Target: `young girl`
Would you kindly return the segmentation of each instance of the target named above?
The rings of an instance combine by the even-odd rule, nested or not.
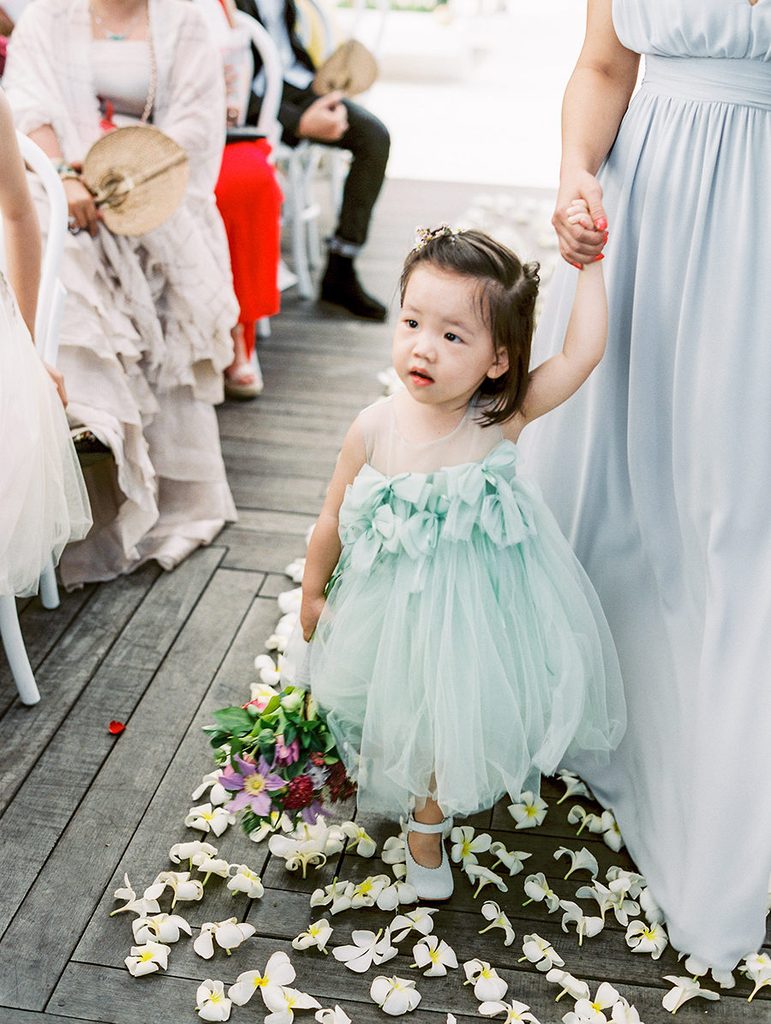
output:
[[[535,487],[518,476],[516,442],[525,425],[567,400],[587,378],[603,355],[607,328],[606,297],[599,263],[582,271],[562,353],[528,373],[538,281],[536,264],[525,265],[509,250],[481,232],[443,229],[427,232],[407,258],[401,278],[401,313],[393,344],[393,362],[405,389],[363,410],[349,430],[309,547],[304,577],[301,622],[305,639],[313,638],[307,657],[311,685],[358,787],[359,808],[397,816],[410,810],[406,874],[422,899],[446,899],[452,894],[452,877],[442,841],[452,814],[469,815],[491,805],[506,792],[514,799],[567,758],[607,755],[623,736],[625,712],[615,651],[595,593]],[[573,215],[586,216],[578,203]]]
[[[0,212],[3,229],[0,247],[4,247],[8,281],[0,271],[0,434],[2,449],[0,468],[0,597],[35,593],[41,573],[51,555],[57,560],[67,541],[83,537],[92,523],[84,484],[71,440],[63,403],[66,399],[61,375],[43,365],[32,340],[40,272],[40,231],[6,98],[0,90]]]

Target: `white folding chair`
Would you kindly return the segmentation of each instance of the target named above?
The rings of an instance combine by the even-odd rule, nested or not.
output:
[[[27,137],[17,132],[17,137],[22,155],[28,167],[36,173],[43,184],[49,204],[49,228],[42,262],[41,277],[35,325],[36,346],[43,359],[51,365],[55,365],[58,349],[58,330],[65,291],[59,278],[59,274],[67,228],[67,202],[62,184],[50,160],[42,150]],[[11,671],[23,704],[32,705],[41,699],[22,637],[14,595],[0,596],[0,634]],[[53,562],[50,558],[40,577],[40,596],[42,605],[48,609],[56,608],[60,604]]]

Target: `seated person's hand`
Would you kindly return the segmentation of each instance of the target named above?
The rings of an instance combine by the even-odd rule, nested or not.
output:
[[[68,400],[64,382],[64,377],[57,369],[44,362],[44,366],[49,376],[53,382],[63,406],[67,406]]]
[[[101,218],[99,211],[95,204],[93,196],[82,182],[74,178],[66,178],[62,183],[67,197],[69,217],[72,225],[82,230],[86,230],[93,236],[97,235],[98,223]]]
[[[314,101],[304,112],[300,119],[298,127],[298,135],[302,138],[306,138],[324,142],[338,142],[348,129],[348,121],[347,110],[342,101],[342,92],[335,91]]]

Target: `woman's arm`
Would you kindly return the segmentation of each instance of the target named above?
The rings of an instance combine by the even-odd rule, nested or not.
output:
[[[21,314],[33,338],[40,276],[41,248],[40,229],[34,205],[27,185],[25,167],[18,147],[11,111],[5,96],[0,92],[0,135],[4,155],[0,165],[0,211],[2,215],[6,247],[9,282],[16,296]]]
[[[302,602],[300,615],[304,638],[309,640],[315,629],[325,603],[324,592],[340,556],[341,546],[338,530],[339,512],[347,487],[354,479],[366,460],[364,443],[359,423],[355,421],[345,438],[321,513],[313,531],[308,549],[302,583]]]
[[[541,364],[532,371],[523,408],[511,423],[511,430],[517,435],[524,425],[541,416],[563,403],[577,391],[602,359],[605,351],[608,324],[607,303],[602,264],[596,263],[587,267],[579,277],[575,299],[561,352]],[[511,431],[505,430],[507,437]]]
[[[567,261],[580,266],[593,261],[604,246],[607,218],[602,203],[602,190],[595,176],[614,141],[636,83],[640,55],[625,48],[618,39],[612,22],[612,0],[588,0],[586,37],[576,67],[566,89],[563,103],[562,122],[563,144],[560,187],[552,221],[559,238],[561,254]],[[569,224],[566,211],[569,204],[576,196],[587,200],[595,230],[588,230],[577,224]]]

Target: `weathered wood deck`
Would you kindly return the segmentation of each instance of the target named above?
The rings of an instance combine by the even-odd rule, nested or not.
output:
[[[413,1019],[441,1024],[449,1010],[461,1020],[475,1016],[477,1003],[458,971],[443,979],[423,979],[409,967],[411,942],[386,968],[356,975],[317,953],[293,953],[289,941],[309,924],[308,893],[334,876],[359,879],[384,867],[349,855],[301,881],[233,828],[217,842],[223,857],[248,862],[263,873],[266,897],[254,903],[227,895],[222,882],[212,878],[204,902],[179,907],[193,926],[234,914],[255,924],[257,935],[227,959],[220,950],[209,963],[198,958],[187,940],[173,946],[167,973],[134,980],[122,965],[131,944],[130,914],[109,919],[113,893],[126,871],[138,890],[171,866],[166,855],[171,844],[195,836],[182,825],[194,785],[213,766],[202,729],[217,707],[242,701],[255,674],[251,663],[277,620],[276,595],[292,586],[281,570],[303,551],[305,530],[318,510],[340,439],[354,412],[381,392],[375,374],[388,364],[389,329],[319,315],[313,306],[290,300],[261,351],[267,393],[254,403],[226,405],[221,411],[223,443],[241,521],[169,575],[151,566],[125,579],[65,596],[57,612],[44,612],[34,600],[23,609],[22,624],[44,700],[32,709],[19,705],[3,661],[0,672],[0,1024],[72,1024],[80,1020],[120,1024],[180,1024],[195,1021],[195,986],[207,976],[231,983],[241,971],[261,967],[276,948],[291,951],[300,986],[326,1005],[342,1004],[355,1023],[384,1019],[367,995],[375,973],[415,977],[424,999]],[[523,909],[522,875],[510,880],[510,892],[485,891],[507,911],[518,934],[514,945],[504,949],[500,931],[477,935],[484,923],[464,879],[451,903],[437,915],[436,931],[453,945],[460,959],[487,958],[510,983],[508,997],[527,1002],[543,1024],[554,1024],[570,1008],[529,964],[518,964],[523,935],[534,930],[555,943],[571,972],[591,984],[612,979],[649,1024],[664,1021],[662,975],[683,973],[670,949],[658,962],[627,952],[621,927],[613,924],[581,948],[538,903]],[[363,273],[377,294],[393,294],[400,259],[411,240],[414,224],[456,219],[474,193],[467,187],[391,182],[381,204]],[[474,821],[508,846],[531,852],[526,871],[543,871],[561,896],[571,900],[586,876],[563,881],[564,863],[552,859],[557,845],[589,846],[602,866],[632,864],[589,834],[578,839],[565,818],[573,800],[556,807],[557,790],[545,786],[551,810],[541,829],[516,833],[504,806]],[[695,1000],[679,1011],[679,1021],[771,1023],[769,989],[747,1005],[748,982],[714,1003]],[[347,942],[352,927],[382,927],[390,915],[360,910],[332,919],[335,944]],[[263,1007],[234,1008],[231,1020],[262,1018]],[[126,732],[114,738],[106,728],[112,718],[127,722]],[[385,822],[368,822],[380,840],[394,830]]]

